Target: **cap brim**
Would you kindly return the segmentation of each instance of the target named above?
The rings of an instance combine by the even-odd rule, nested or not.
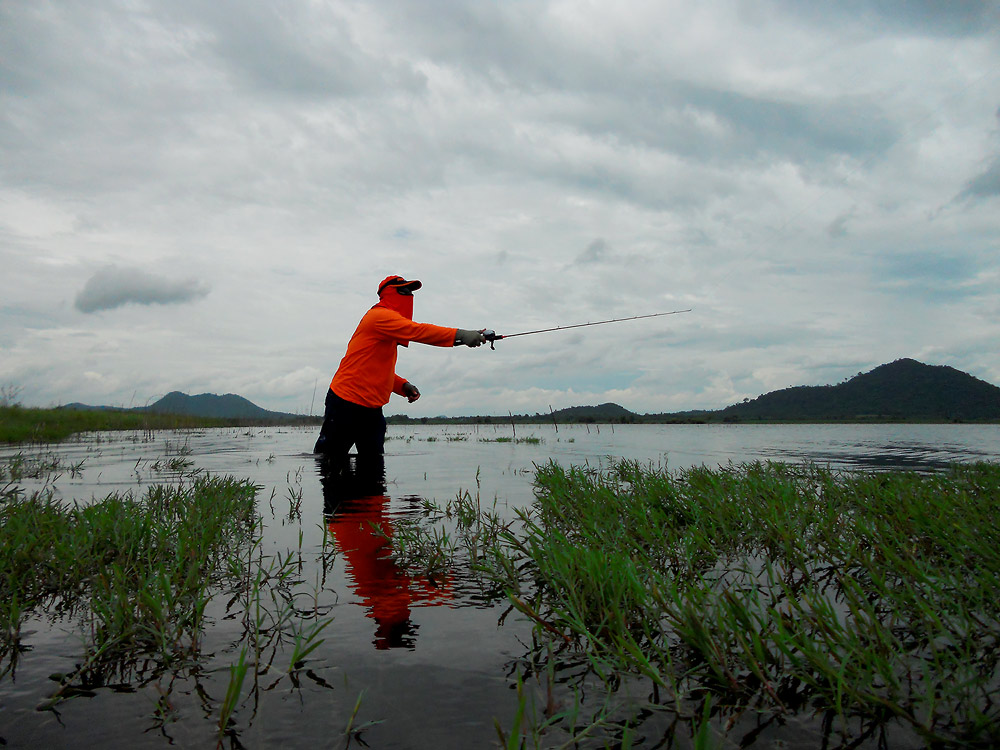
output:
[[[398,280],[389,281],[389,280],[384,281],[377,291],[380,296],[385,289],[391,287],[398,290],[403,289],[414,291],[420,289],[423,284],[418,280],[405,280],[398,276]]]
[[[415,291],[421,288],[422,284],[419,280],[414,280],[404,281],[406,280],[398,282],[392,282],[386,285],[386,287],[392,287],[398,290],[406,290]]]

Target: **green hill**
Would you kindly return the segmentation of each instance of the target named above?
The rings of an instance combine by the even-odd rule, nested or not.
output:
[[[881,419],[886,420],[904,419],[938,421],[1000,420],[1000,388],[949,366],[931,366],[909,359],[900,359],[856,376],[838,385],[792,387],[768,393],[750,401],[730,406],[714,414],[729,420],[794,420],[808,421]]]
[[[206,393],[193,396],[174,390],[154,403],[139,410],[155,413],[190,415],[204,417],[276,421],[301,418],[296,415],[270,411],[262,408],[245,398],[235,394],[218,395]]]
[[[310,419],[306,416],[265,410],[244,397],[233,394],[218,395],[206,393],[193,396],[174,390],[152,404],[128,409],[105,406],[91,406],[79,403],[68,404],[61,408],[69,410],[84,411],[111,411],[135,413],[167,414],[217,419],[269,422],[292,422]]]
[[[636,417],[634,413],[615,403],[605,403],[595,406],[583,406],[571,407],[557,410],[548,415],[549,419],[555,418],[556,422],[615,422],[632,419]]]

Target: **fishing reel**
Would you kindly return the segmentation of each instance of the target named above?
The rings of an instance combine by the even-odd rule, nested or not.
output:
[[[504,338],[504,336],[496,334],[495,330],[485,329],[481,332],[486,340],[490,343],[491,350],[495,350],[494,341]]]

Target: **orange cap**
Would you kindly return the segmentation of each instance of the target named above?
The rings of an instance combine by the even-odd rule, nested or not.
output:
[[[379,285],[378,290],[379,297],[387,287],[392,287],[398,289],[408,289],[411,291],[415,291],[421,288],[422,284],[419,280],[407,280],[400,276],[396,275],[387,276]]]

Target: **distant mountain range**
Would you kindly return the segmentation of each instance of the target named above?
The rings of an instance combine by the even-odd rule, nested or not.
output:
[[[268,422],[290,422],[308,420],[306,416],[265,410],[243,397],[235,394],[218,395],[205,393],[193,396],[177,391],[169,393],[151,405],[117,410],[124,411],[172,414],[212,418]],[[78,403],[73,403],[62,407],[67,409],[100,410],[115,409],[115,407],[99,406],[90,406]]]
[[[962,421],[1000,421],[1000,388],[949,366],[932,366],[910,359],[900,359],[856,376],[838,385],[792,387],[775,391],[719,410],[702,410],[655,414],[636,414],[615,403],[567,408],[544,414],[492,417],[411,419],[404,416],[391,417],[390,422],[479,422],[592,423],[601,422],[622,423],[788,421],[922,421],[939,422]]]
[[[898,359],[836,385],[793,387],[774,391],[716,411],[704,410],[657,414],[637,414],[615,403],[567,408],[545,414],[496,416],[413,418],[404,415],[389,416],[389,423],[478,423],[525,422],[590,423],[800,421],[1000,421],[1000,388],[949,366],[932,366],[910,359]],[[151,405],[122,410],[265,422],[288,422],[319,421],[316,417],[268,411],[235,394],[203,394],[192,396],[176,391],[168,394]],[[63,408],[88,409],[110,409],[74,403]]]

